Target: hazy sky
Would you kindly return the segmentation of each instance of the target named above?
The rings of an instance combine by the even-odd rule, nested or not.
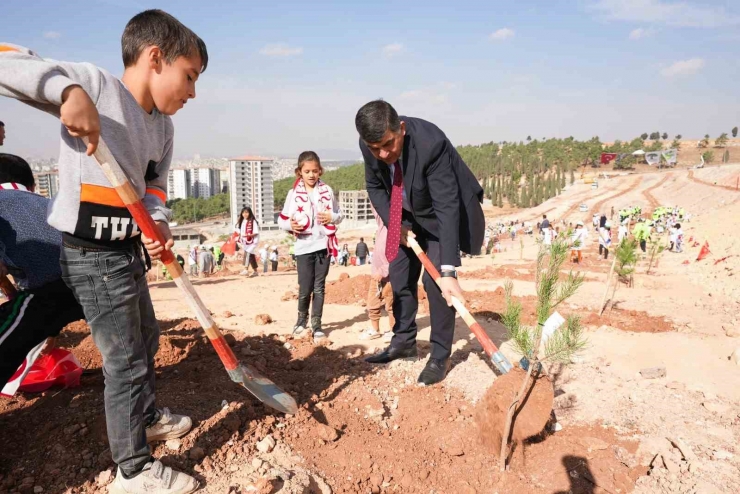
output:
[[[365,1],[159,1],[100,0],[96,1],[4,0],[0,22],[0,39],[32,48],[46,58],[92,62],[121,76],[120,35],[129,17],[146,8],[161,8],[173,14],[202,37],[209,48],[210,65],[197,84],[197,97],[175,116],[175,156],[229,156],[260,153],[293,156],[305,149],[345,150],[358,157],[354,112],[365,102],[382,96],[401,113],[428,119],[440,126],[455,144],[548,137],[625,139],[656,130],[686,137],[716,136],[740,123],[740,1],[667,0],[443,1],[427,0]],[[0,119],[6,123],[7,137],[3,151],[27,156],[50,157],[58,153],[59,122],[15,101],[0,98]],[[331,152],[323,158],[346,157],[347,153]]]

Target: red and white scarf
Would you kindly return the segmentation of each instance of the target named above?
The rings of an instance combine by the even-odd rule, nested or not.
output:
[[[309,235],[317,219],[318,212],[328,212],[333,213],[334,207],[334,200],[332,190],[327,184],[320,180],[316,183],[315,188],[319,196],[318,205],[314,204],[305,186],[303,179],[299,178],[295,182],[293,188],[293,197],[289,212],[289,218],[292,218],[295,213],[303,213],[307,215],[309,219],[309,224],[303,232],[294,232],[295,236]],[[324,232],[327,237],[327,248],[331,256],[338,257],[338,241],[336,235],[337,226],[333,224],[329,223],[322,226]]]
[[[242,242],[247,245],[254,243],[254,233],[253,235],[254,220],[250,219],[250,220],[243,221],[240,230],[240,234]]]
[[[8,182],[10,183],[4,183],[0,184],[0,190],[17,190],[28,191],[27,187],[21,184],[12,182]]]

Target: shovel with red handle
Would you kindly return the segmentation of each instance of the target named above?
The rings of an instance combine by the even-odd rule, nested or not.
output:
[[[284,413],[295,414],[298,408],[294,398],[282,390],[274,383],[251,368],[239,362],[212,318],[210,313],[198,295],[187,276],[171,251],[166,250],[161,253],[161,260],[175,283],[182,292],[186,301],[193,311],[232,380],[243,386],[264,404]],[[145,207],[125,174],[106,145],[101,138],[94,156],[104,173],[131,214],[138,227],[148,238],[155,239],[164,247],[165,241],[159,229]],[[88,143],[87,139],[83,138],[84,143]]]
[[[453,296],[452,299],[453,306],[479,341],[484,351],[491,360],[493,364],[501,374],[506,374],[513,368],[508,360],[495,345],[484,330],[460,300]],[[407,244],[414,252],[422,263],[425,269],[435,282],[439,285],[440,275],[436,268],[415,239],[411,237],[407,237]]]

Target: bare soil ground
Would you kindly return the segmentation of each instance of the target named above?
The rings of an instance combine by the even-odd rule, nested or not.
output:
[[[648,276],[646,260],[639,260],[633,288],[620,286],[603,316],[598,314],[610,261],[598,258],[595,234],[589,237],[582,264],[564,267],[587,274],[582,289],[558,309],[563,314],[579,314],[587,328],[588,347],[569,367],[547,366],[554,388],[553,414],[545,430],[516,448],[509,472],[499,473],[497,452],[486,442],[475,414],[497,376],[462,321],[456,322],[451,372],[442,384],[422,389],[415,384],[430,349],[427,301],[420,287],[419,339],[422,360],[379,366],[366,365],[362,357],[384,346],[380,340],[360,340],[359,333],[369,325],[363,304],[370,282],[369,267],[331,267],[323,321],[329,337],[322,345],[290,338],[296,311],[297,278],[293,270],[250,279],[237,275],[241,266],[231,263],[221,275],[193,282],[239,357],[292,393],[301,407],[297,415],[288,418],[262,406],[229,378],[171,280],[149,284],[162,330],[157,360],[157,403],[193,417],[195,428],[180,440],[155,445],[153,453],[165,463],[199,477],[205,493],[370,493],[375,492],[498,493],[740,492],[740,367],[729,357],[740,344],[740,286],[734,276],[740,269],[740,246],[734,233],[740,226],[740,192],[732,190],[740,165],[692,170],[673,170],[602,180],[597,191],[579,183],[539,207],[524,211],[487,211],[488,218],[537,219],[545,210],[552,221],[581,219],[594,213],[639,203],[644,209],[659,204],[683,206],[693,217],[683,228],[689,241],[683,253],[664,252]],[[57,389],[0,400],[0,429],[4,434],[0,453],[0,492],[104,493],[115,472],[108,452],[103,405],[101,360],[83,321],[64,330],[59,344],[72,350],[86,370],[79,388]],[[525,237],[524,242],[504,240],[506,252],[464,260],[460,276],[470,310],[512,363],[520,360],[498,319],[504,305],[503,284],[512,279],[515,297],[523,303],[526,323],[534,323],[534,261],[538,247],[533,237]],[[666,377],[647,379],[639,371],[652,367],[665,367]],[[711,257],[697,262],[698,245],[709,242]],[[270,314],[272,324],[256,325],[257,314]],[[370,234],[356,230],[340,237],[349,238]],[[582,202],[590,208],[586,214],[577,210]]]

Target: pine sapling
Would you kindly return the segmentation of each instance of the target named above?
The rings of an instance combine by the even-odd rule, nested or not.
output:
[[[560,270],[568,255],[569,245],[565,238],[558,238],[548,247],[540,244],[536,264],[535,281],[537,297],[536,309],[537,323],[534,327],[526,326],[521,323],[522,304],[513,298],[513,284],[510,280],[505,283],[505,309],[501,320],[517,352],[523,355],[523,362],[527,363],[527,373],[518,394],[509,407],[502,438],[500,457],[500,467],[504,471],[508,447],[508,438],[511,432],[512,420],[527,390],[533,370],[539,373],[543,370],[542,363],[549,361],[569,364],[574,355],[583,349],[586,343],[579,316],[569,315],[566,323],[547,336],[543,336],[543,327],[558,305],[572,296],[584,282],[584,274],[571,272],[562,280]],[[543,353],[539,350],[544,339]]]

